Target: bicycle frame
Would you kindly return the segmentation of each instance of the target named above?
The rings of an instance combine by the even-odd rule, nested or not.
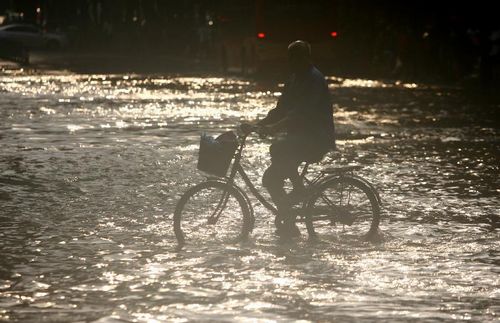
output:
[[[236,186],[234,184],[234,180],[237,174],[239,174],[250,191],[265,208],[271,211],[274,215],[278,215],[278,211],[276,207],[272,204],[259,192],[246,173],[241,165],[242,154],[246,141],[248,135],[244,135],[240,137],[241,142],[235,153],[230,173],[226,178],[230,184]],[[301,173],[301,177],[310,185],[314,185],[319,184],[320,180],[328,178],[332,178],[332,176],[326,176],[323,174],[318,175],[317,177],[312,180],[307,179],[305,176],[309,164],[307,162]],[[239,190],[244,196],[246,200],[249,200],[247,194],[243,190]]]
[[[266,199],[256,188],[244,170],[240,163],[242,158],[242,153],[246,142],[247,134],[240,137],[241,142],[235,153],[234,159],[230,173],[227,179],[230,183],[234,185],[234,180],[237,174],[239,174],[243,180],[245,184],[250,190],[250,191],[257,199],[260,203],[274,214],[277,216],[278,212],[277,208],[268,201]],[[241,192],[247,200],[249,200],[247,194],[241,190]]]
[[[295,219],[296,222],[305,222],[308,234],[313,237],[315,233],[312,221],[321,220],[329,220],[334,224],[338,222],[343,224],[351,225],[354,220],[348,211],[346,213],[345,208],[342,204],[338,205],[332,201],[322,193],[323,185],[329,185],[330,181],[347,180],[353,180],[361,184],[373,193],[374,198],[380,207],[381,201],[379,194],[372,184],[360,177],[353,174],[354,168],[342,169],[331,171],[321,171],[310,181],[306,176],[309,163],[306,163],[301,172],[301,176],[310,189],[310,194],[316,198],[320,198],[329,206],[325,207],[312,207],[309,200],[302,201],[301,205],[293,208],[294,213],[298,218]],[[246,173],[241,164],[242,155],[248,134],[239,136],[240,143],[233,156],[233,160],[230,169],[229,175],[223,178],[218,177],[216,181],[225,183],[235,189],[246,201],[249,213],[253,219],[253,207],[247,193],[235,183],[235,178],[239,174],[244,182],[251,192],[263,206],[277,216],[279,215],[278,209],[259,192]],[[215,224],[218,220],[227,203],[229,195],[229,191],[224,191],[214,212],[208,220],[208,224]],[[341,189],[340,194],[346,193],[350,196],[350,189],[347,190]],[[314,217],[313,220],[309,217]],[[376,225],[378,228],[378,221]]]
[[[237,189],[243,196],[251,208],[250,200],[246,192],[239,187],[234,182],[235,177],[239,174],[250,191],[264,207],[270,211],[275,215],[278,215],[278,211],[276,207],[265,198],[257,189],[250,179],[241,165],[242,154],[248,134],[240,136],[240,143],[234,155],[229,176],[225,177],[225,181]],[[311,187],[321,187],[322,183],[328,182],[337,178],[346,177],[355,178],[360,181],[361,181],[370,188],[376,196],[377,202],[381,205],[380,197],[377,191],[371,183],[360,177],[352,174],[340,173],[332,175],[328,175],[322,172],[310,181],[306,176],[305,178],[309,164],[307,162],[301,172],[301,176],[306,183]],[[223,194],[215,212],[209,220],[211,222],[216,222],[227,202],[227,194]],[[298,217],[302,217],[306,214],[307,206],[305,203],[296,209]],[[327,201],[331,208],[336,208],[335,202]],[[329,199],[322,195],[322,199]]]

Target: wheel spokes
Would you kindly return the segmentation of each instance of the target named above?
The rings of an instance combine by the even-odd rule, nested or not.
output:
[[[311,216],[313,221],[319,221],[325,223],[329,223],[329,226],[337,224],[342,224],[343,230],[341,231],[349,235],[354,234],[356,235],[363,234],[369,231],[372,222],[374,218],[374,212],[372,201],[360,183],[356,182],[349,182],[350,180],[339,179],[341,180],[334,182],[317,195],[314,201],[310,206],[308,215]],[[315,223],[314,226],[321,230],[327,230],[327,226],[317,226]]]
[[[228,198],[229,198],[229,194],[227,192],[223,192],[223,194],[219,201],[219,202],[216,208],[212,214],[207,220],[207,224],[211,225],[215,225],[219,218],[223,210],[227,204]]]

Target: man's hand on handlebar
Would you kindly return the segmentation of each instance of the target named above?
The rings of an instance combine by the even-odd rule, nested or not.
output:
[[[240,124],[239,128],[242,133],[246,135],[250,134],[252,132],[256,131],[257,127],[257,126],[250,123],[243,123],[241,124]]]
[[[265,138],[266,137],[274,134],[275,133],[274,129],[270,126],[260,126],[256,132],[258,133],[261,138]]]

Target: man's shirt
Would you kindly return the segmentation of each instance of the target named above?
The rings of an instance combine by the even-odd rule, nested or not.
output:
[[[303,136],[321,139],[322,142],[329,141],[333,147],[335,143],[333,113],[330,95],[326,81],[324,77],[320,71],[311,65],[305,72],[299,75],[294,75],[290,81],[286,83],[282,94],[275,109],[272,109],[264,119],[259,122],[260,125],[267,125],[275,123],[287,117],[286,134]]]

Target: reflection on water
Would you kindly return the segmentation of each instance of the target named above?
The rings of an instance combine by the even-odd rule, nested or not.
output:
[[[319,244],[311,245],[304,240],[286,245],[277,243],[270,214],[256,203],[256,227],[249,241],[240,245],[198,246],[176,252],[171,220],[173,208],[182,191],[204,177],[196,171],[196,152],[200,131],[218,133],[243,120],[262,116],[274,104],[280,88],[265,87],[247,79],[204,77],[148,77],[132,75],[11,75],[0,76],[0,224],[0,319],[24,321],[130,321],[153,322],[185,318],[189,320],[285,320],[289,319],[354,321],[391,320],[442,320],[471,319],[477,321],[496,319],[500,312],[500,274],[498,149],[499,133],[494,117],[498,107],[469,103],[459,90],[399,83],[329,78],[335,101],[341,152],[337,162],[357,162],[366,166],[360,173],[376,184],[384,201],[384,243],[376,245],[336,239],[337,228]],[[256,183],[267,164],[268,141],[256,139],[247,146],[245,164]]]

